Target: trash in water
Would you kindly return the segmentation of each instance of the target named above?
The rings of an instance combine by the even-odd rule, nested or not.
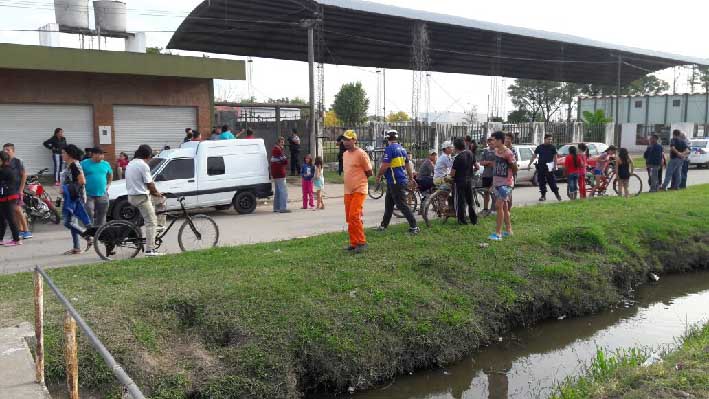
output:
[[[560,320],[564,320],[567,316],[565,315],[561,315],[563,316],[560,316],[556,319]]]
[[[501,338],[500,336],[498,339],[499,342],[502,342],[503,340],[502,336]]]
[[[445,375],[449,375],[449,372],[447,371],[443,371],[444,376]]]
[[[653,353],[652,353],[650,357],[644,362],[643,362],[641,366],[643,367],[647,367],[664,362],[657,352]]]
[[[351,386],[348,388],[348,392],[351,394],[353,394],[355,392],[355,388]]]
[[[489,247],[489,244],[487,243],[480,243],[478,248],[485,249]]]
[[[650,273],[649,275],[650,279],[654,281],[655,282],[659,281],[660,277],[654,273]]]

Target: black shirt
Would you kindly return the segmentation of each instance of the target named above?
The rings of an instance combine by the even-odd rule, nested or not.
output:
[[[16,193],[19,191],[22,174],[25,171],[23,163],[20,159],[16,158],[12,158],[9,163],[9,167],[11,171],[14,175],[14,184],[15,184],[14,188]]]
[[[557,153],[556,147],[552,144],[542,144],[536,147],[534,154],[537,154],[539,161],[539,165],[544,165],[550,163],[554,161],[554,157]]]
[[[465,150],[456,156],[453,163],[452,170],[455,170],[455,174],[454,178],[455,184],[464,184],[468,182],[470,177],[472,174],[472,170],[474,163],[474,156],[471,151]]]
[[[297,136],[290,136],[288,139],[289,148],[291,153],[296,153],[300,152],[301,142],[299,137]]]
[[[50,139],[46,140],[43,144],[44,147],[52,151],[53,154],[61,154],[62,150],[67,146],[66,138],[62,137],[61,139],[56,137],[57,136],[52,136]]]
[[[8,166],[2,166],[0,169],[0,197],[6,197],[12,195],[17,194],[17,187],[15,174],[13,170]]]
[[[688,147],[687,144],[686,140],[685,140],[681,138],[673,138],[671,141],[671,145],[675,148],[677,152],[682,153],[686,151]],[[673,152],[670,153],[670,158],[673,159],[678,158],[680,157]]]
[[[339,150],[340,154],[344,153],[346,151],[346,147],[344,145],[343,141],[345,140],[344,135],[340,135],[337,139],[337,142],[339,142]]]

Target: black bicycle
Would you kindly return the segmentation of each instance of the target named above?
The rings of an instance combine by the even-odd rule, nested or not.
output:
[[[157,214],[165,214],[170,221],[169,225],[156,236],[155,248],[158,249],[163,243],[166,236],[179,220],[185,219],[179,229],[177,238],[180,248],[183,252],[187,251],[214,248],[219,242],[219,228],[215,221],[210,217],[204,214],[190,215],[184,205],[185,197],[179,197],[181,212],[175,216],[166,211]],[[144,251],[146,240],[142,234],[141,228],[135,224],[124,220],[114,220],[102,226],[95,232],[93,241],[94,249],[103,260],[111,260],[128,259],[136,257],[139,252]]]

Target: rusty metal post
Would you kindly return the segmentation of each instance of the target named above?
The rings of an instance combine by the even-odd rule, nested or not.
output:
[[[69,395],[69,399],[79,399],[78,372],[78,352],[76,336],[76,322],[69,312],[66,310],[64,318],[65,360],[66,365],[67,387]]]
[[[35,347],[36,357],[35,365],[36,371],[36,382],[40,384],[45,384],[44,365],[44,339],[43,332],[44,322],[43,279],[41,275],[36,270],[34,273],[34,292],[35,328],[36,349]]]

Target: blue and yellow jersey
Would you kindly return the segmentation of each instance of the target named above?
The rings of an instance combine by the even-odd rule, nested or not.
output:
[[[400,144],[396,143],[386,147],[383,157],[382,162],[390,164],[390,169],[385,174],[388,183],[393,184],[407,184],[408,182],[406,168],[406,164],[408,160],[406,151]]]

